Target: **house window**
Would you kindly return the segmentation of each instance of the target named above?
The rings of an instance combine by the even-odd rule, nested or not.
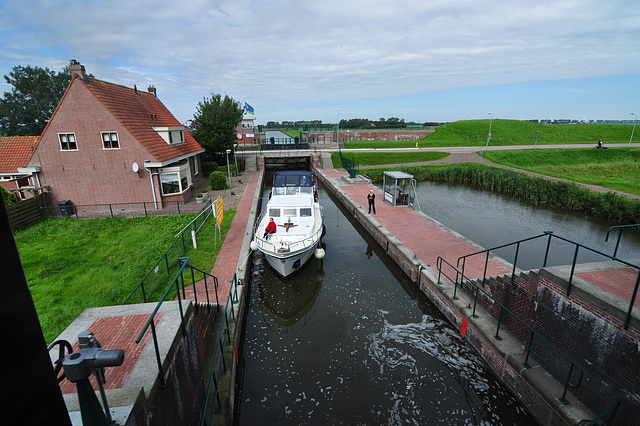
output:
[[[102,132],[101,135],[102,135],[103,147],[105,149],[119,149],[119,145],[117,133],[115,132]]]
[[[69,133],[67,134],[58,134],[61,148],[61,150],[77,150],[76,138],[74,133]]]
[[[162,169],[162,173],[160,175],[161,186],[163,195],[177,194],[186,191],[190,186],[190,179],[188,165],[187,166],[166,168]]]
[[[197,175],[199,173],[198,166],[198,159],[197,157],[193,157],[194,173],[194,175]]]

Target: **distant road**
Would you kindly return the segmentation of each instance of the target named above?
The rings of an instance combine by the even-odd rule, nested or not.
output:
[[[424,152],[432,151],[455,153],[464,153],[486,151],[513,150],[553,149],[566,148],[590,148],[594,149],[595,144],[571,144],[519,145],[499,146],[477,147],[479,146],[465,147],[431,147],[409,148],[370,148],[346,149],[346,151],[353,152]],[[605,147],[629,147],[628,143],[620,144],[605,144]],[[330,151],[337,151],[337,147],[331,146],[326,149]],[[630,147],[640,147],[640,143],[632,143]]]

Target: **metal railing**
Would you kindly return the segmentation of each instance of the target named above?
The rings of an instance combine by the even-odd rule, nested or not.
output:
[[[605,239],[605,242],[607,242],[611,231],[615,229],[620,229],[619,234],[616,243],[613,255],[615,257],[617,254],[617,252],[621,239],[624,229],[629,228],[640,227],[640,224],[634,224],[632,225],[623,225],[613,226],[608,229]]]
[[[342,166],[346,169],[352,179],[356,177],[356,170],[355,161],[350,160],[343,155],[341,150],[339,148],[339,157],[341,161]]]
[[[438,285],[442,284],[440,277],[444,276],[454,284],[454,300],[458,300],[457,293],[458,288],[473,300],[472,318],[476,318],[476,309],[478,305],[488,314],[498,322],[494,338],[501,341],[500,329],[504,328],[526,347],[526,359],[522,365],[526,368],[532,367],[528,363],[531,353],[565,383],[563,393],[559,399],[565,404],[569,403],[565,398],[569,387],[576,389],[580,386],[583,378],[583,371],[580,366],[544,337],[482,288],[473,280],[467,277],[457,268],[439,256],[436,263],[438,271]],[[551,350],[553,354],[560,355],[568,364],[568,371],[565,375],[550,363],[551,359],[556,360],[558,356],[553,356],[548,359],[541,352],[533,349],[534,339],[536,344]],[[505,324],[502,316],[506,313],[529,333],[529,337],[526,343],[518,334]],[[492,314],[488,308],[477,301],[480,293],[500,308],[500,313],[498,317]],[[455,280],[442,271],[443,262],[455,271]],[[463,285],[465,281],[475,289],[473,295],[466,291]],[[572,380],[576,369],[578,373],[577,381]]]
[[[201,425],[206,425],[213,424],[213,418],[215,413],[219,412],[222,405],[220,395],[221,375],[227,372],[227,367],[224,359],[227,346],[231,345],[231,323],[236,322],[236,315],[234,309],[235,304],[239,303],[238,288],[238,281],[237,274],[235,274],[230,282],[231,286],[224,310],[218,335],[218,340],[216,344],[214,358],[210,373],[201,421]],[[208,412],[208,408],[211,403],[211,408]]]
[[[595,425],[606,426],[612,424],[616,413],[624,398],[620,397],[615,401],[594,419],[585,426],[597,426]]]
[[[518,256],[521,243],[543,238],[548,238],[542,268],[546,267],[549,255],[549,252],[552,239],[556,239],[567,243],[575,247],[566,292],[567,297],[571,294],[576,265],[579,253],[581,249],[594,253],[607,259],[627,266],[636,270],[637,276],[635,284],[629,304],[624,323],[624,329],[628,329],[632,317],[632,313],[640,284],[640,266],[628,262],[571,240],[556,235],[551,231],[545,231],[543,234],[503,245],[462,256],[458,260],[456,266],[461,269],[461,274],[464,275],[467,260],[472,257],[481,255],[485,255],[484,272],[482,278],[482,285],[485,285],[487,277],[487,271],[490,253],[498,249],[514,246],[516,249],[513,264],[513,268],[511,276],[511,284],[514,283],[517,267]]]
[[[213,209],[213,203],[209,202],[195,218],[177,234],[172,244],[157,261],[132,291],[122,304],[135,303],[148,303],[148,292],[154,293],[164,284],[174,268],[178,265],[180,257],[185,255],[188,242],[191,236],[190,234],[185,238],[185,234],[190,228],[198,232],[211,216]],[[141,298],[133,299],[139,291],[141,294]],[[160,274],[162,268],[163,274]]]
[[[216,307],[219,307],[218,298],[218,283],[217,278],[188,264],[189,257],[179,258],[180,268],[156,306],[135,342],[139,344],[149,328],[151,329],[152,337],[159,373],[160,384],[163,390],[166,386],[165,376],[162,363],[155,324],[155,317],[165,300],[175,291],[177,298],[181,321],[181,326],[184,334],[186,335],[186,327],[184,319],[184,314],[182,306],[182,301],[185,297],[184,273],[186,268],[190,269],[194,296],[195,312],[198,313],[198,307],[197,292],[195,276],[195,270],[203,274],[207,308],[210,312],[212,303],[209,299],[209,287],[207,283],[207,277],[212,278],[215,292],[216,302]]]
[[[166,201],[162,202],[163,208],[155,208],[161,203],[152,201],[149,202],[113,203],[93,204],[80,204],[78,205],[70,203],[64,205],[40,207],[43,215],[52,216],[60,216],[78,219],[87,218],[85,219],[112,217],[134,217],[179,214],[189,211],[194,211],[188,207],[196,202],[192,201]]]

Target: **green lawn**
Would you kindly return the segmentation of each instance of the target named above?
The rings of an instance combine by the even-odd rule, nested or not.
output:
[[[485,158],[493,162],[547,175],[566,179],[587,184],[594,184],[613,189],[640,195],[640,148],[611,148],[604,150],[590,149],[568,149],[505,151],[488,151],[484,153]]]
[[[15,238],[27,280],[41,324],[46,341],[51,342],[80,314],[87,308],[121,304],[173,242],[176,234],[194,218],[194,213],[185,215],[81,220],[66,219],[48,219],[25,229],[16,231]],[[188,238],[186,243],[191,248],[185,255],[193,257],[190,263],[206,271],[210,271],[222,243],[218,240],[218,249],[214,250],[213,223],[210,219],[198,236],[198,249],[193,251]],[[226,211],[221,230],[225,236],[235,211]]]
[[[438,160],[447,157],[450,153],[438,152],[395,152],[373,153],[349,152],[343,152],[343,156],[350,160],[358,166],[369,165],[400,164]],[[332,158],[334,167],[341,167],[339,153],[333,151]]]

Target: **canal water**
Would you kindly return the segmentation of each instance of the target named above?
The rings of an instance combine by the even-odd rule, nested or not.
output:
[[[326,257],[322,260],[313,259],[298,275],[282,281],[256,254],[246,317],[244,345],[239,355],[241,370],[238,405],[240,425],[271,424],[291,425],[308,424],[370,424],[533,425],[534,421],[519,403],[501,384],[471,347],[370,237],[356,224],[352,222],[321,187],[318,195],[324,208]]]
[[[450,183],[418,182],[416,190],[422,212],[452,229],[486,249],[496,247],[539,235],[546,231],[553,231],[555,235],[560,236],[609,255],[613,255],[619,234],[619,230],[612,230],[607,242],[605,239],[609,228],[618,224],[565,209],[555,209],[526,202],[521,202],[507,195],[497,194],[460,184]],[[548,238],[542,238],[521,244],[518,254],[517,266],[524,270],[539,268],[543,265]],[[624,229],[616,257],[627,260],[640,258],[640,231],[636,229]],[[568,265],[572,263],[575,252],[575,246],[553,238],[546,266]],[[605,261],[609,259],[581,247],[578,253],[577,263]],[[494,252],[512,264],[515,256],[515,245]],[[457,259],[446,259],[454,264]]]

